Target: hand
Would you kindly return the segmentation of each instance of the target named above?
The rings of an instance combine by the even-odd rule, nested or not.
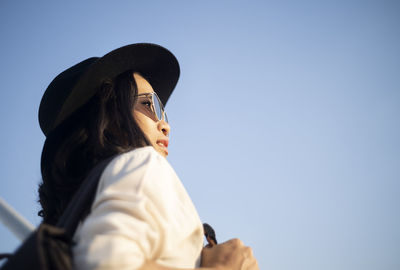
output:
[[[224,243],[208,247],[203,248],[202,254],[201,267],[215,268],[223,270],[259,270],[257,261],[254,257],[251,248],[244,246],[241,240],[237,239],[233,239]]]

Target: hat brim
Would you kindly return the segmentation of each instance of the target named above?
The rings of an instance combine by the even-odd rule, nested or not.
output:
[[[108,79],[112,79],[124,72],[130,70],[141,73],[150,83],[164,105],[166,104],[177,83],[180,73],[178,61],[172,53],[159,45],[147,43],[139,43],[125,46],[112,51],[102,57],[97,59],[86,71],[77,82],[62,106],[51,128],[52,130],[56,127],[74,112],[86,103],[93,97],[103,82]]]

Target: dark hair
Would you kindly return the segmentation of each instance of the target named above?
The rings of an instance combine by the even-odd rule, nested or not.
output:
[[[132,71],[128,71],[111,80],[104,81],[94,97],[86,104],[78,110],[47,136],[42,152],[41,162],[42,182],[39,186],[39,199],[42,209],[38,214],[43,217],[44,222],[51,224],[56,224],[71,198],[90,171],[100,161],[117,154],[126,152],[139,147],[150,145],[146,137],[137,124],[132,114],[133,107],[136,99],[137,88]]]

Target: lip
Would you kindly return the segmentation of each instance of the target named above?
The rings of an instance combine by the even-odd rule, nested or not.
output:
[[[162,140],[157,140],[156,142],[157,146],[161,148],[165,153],[167,156],[168,154],[168,150],[169,140],[165,139],[160,139]]]

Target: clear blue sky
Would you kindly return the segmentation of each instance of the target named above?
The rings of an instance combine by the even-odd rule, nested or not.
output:
[[[1,146],[0,195],[34,224],[38,224],[37,184],[40,180],[40,156],[44,137],[39,129],[37,113],[41,97],[48,84],[60,72],[85,58],[102,55],[115,48],[135,42],[154,42],[169,48],[179,59],[182,71],[180,81],[167,107],[172,129],[169,159],[189,192],[203,220],[215,226],[220,242],[236,236],[252,247],[262,269],[331,270],[375,269],[396,270],[400,268],[400,1],[163,1],[0,1],[0,67],[1,85],[0,98]],[[11,251],[18,245],[18,240],[0,223],[0,252]]]

